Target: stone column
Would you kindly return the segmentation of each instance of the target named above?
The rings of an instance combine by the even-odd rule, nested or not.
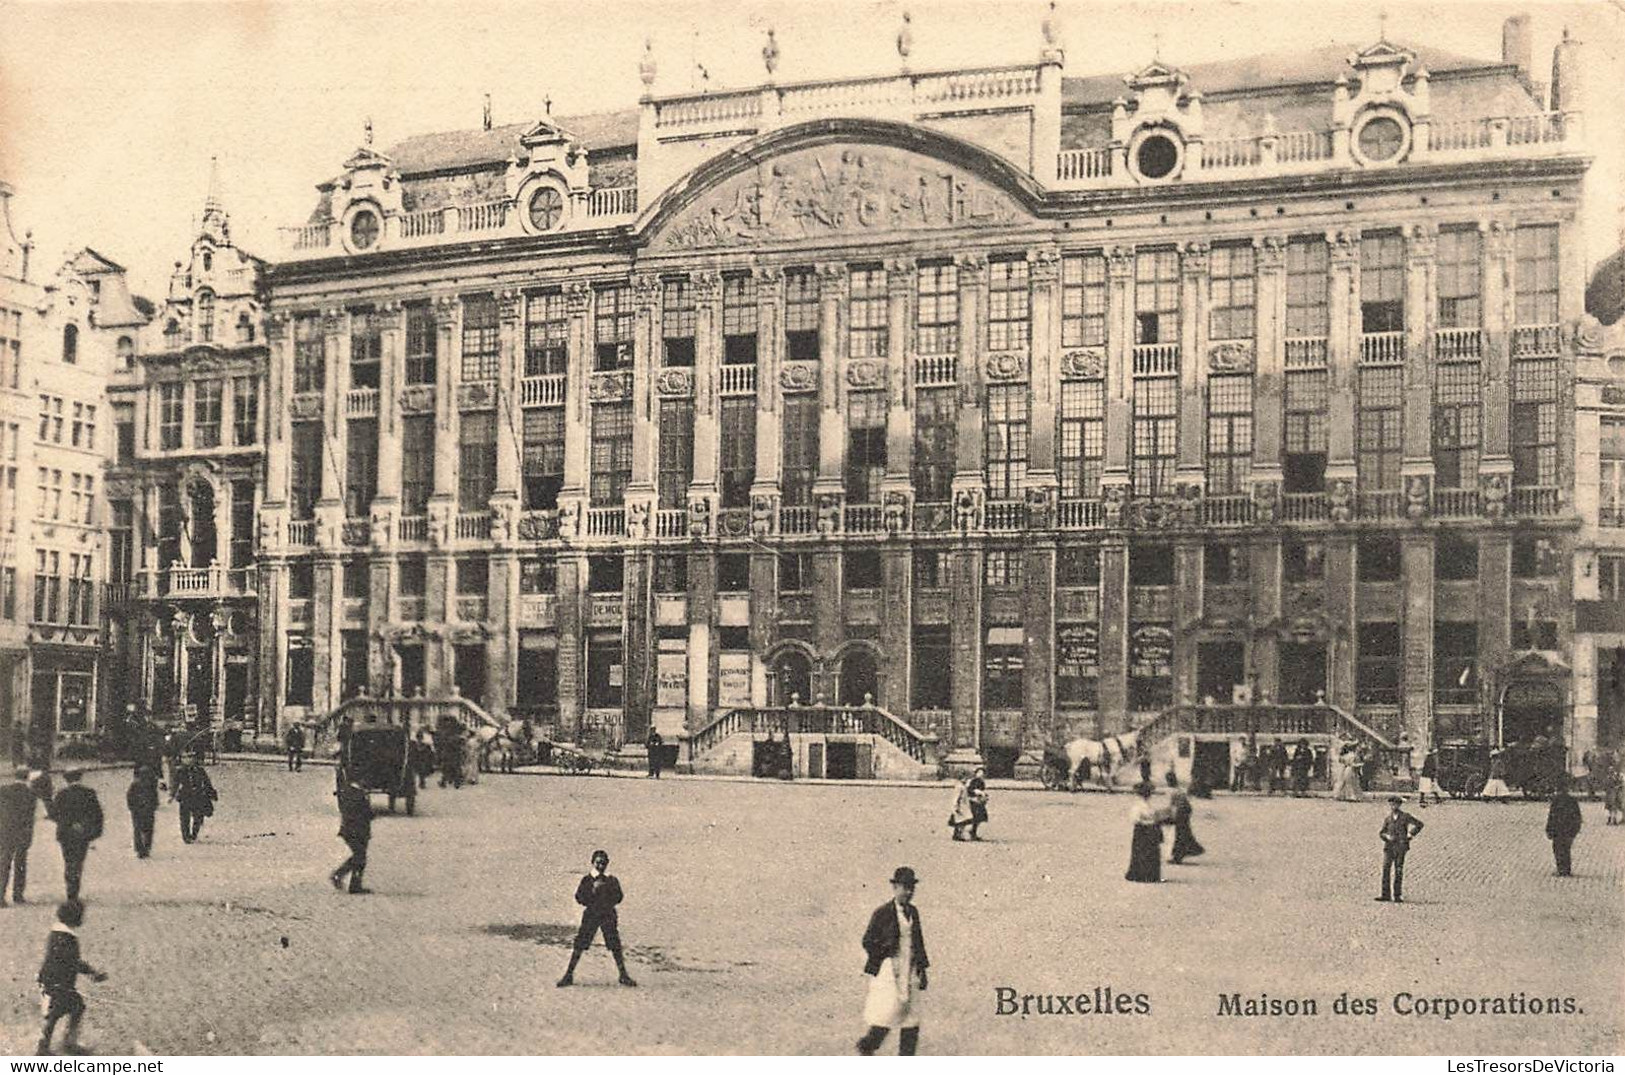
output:
[[[1197,702],[1198,628],[1202,615],[1204,560],[1204,545],[1198,536],[1180,536],[1174,547],[1175,586],[1172,595],[1174,649],[1173,656],[1173,696],[1176,704]]]
[[[567,310],[570,320],[568,343],[565,420],[565,463],[561,500],[566,496],[583,497],[589,488],[589,402],[589,382],[593,363],[592,288],[584,283],[574,283],[565,287]]]
[[[719,273],[706,271],[693,274],[692,285],[696,307],[695,330],[694,403],[692,489],[703,494],[714,493],[718,488],[720,444],[719,407],[720,372],[723,356],[722,280]]]
[[[704,727],[710,719],[713,693],[713,668],[716,658],[712,628],[716,614],[716,578],[715,561],[710,549],[688,555],[688,591],[687,612],[689,631],[687,662],[688,694],[685,729],[690,734]],[[754,623],[751,631],[754,639],[756,630]]]
[[[983,423],[984,415],[985,371],[982,367],[982,328],[987,301],[987,258],[980,252],[962,255],[957,259],[959,292],[960,328],[958,373],[959,385],[959,403],[956,436],[956,471],[953,481],[956,502],[962,490],[973,490],[976,504],[981,502],[985,488]]]
[[[286,645],[284,618],[286,587],[286,569],[281,561],[269,562],[261,559],[257,573],[258,601],[257,645],[258,649],[259,689],[257,698],[260,731],[278,735],[282,732],[280,717],[285,691],[285,675],[283,661]],[[151,696],[149,679],[145,698],[150,702]],[[150,639],[143,639],[144,648],[150,644]]]
[[[524,295],[516,289],[498,292],[500,346],[498,370],[496,407],[497,430],[494,499],[511,501],[517,514],[522,444],[519,375],[524,356],[523,321]]]
[[[313,681],[312,702],[314,711],[319,713],[330,712],[339,702],[342,665],[341,633],[343,600],[340,576],[341,564],[335,551],[323,550],[316,555],[313,571],[314,581],[311,611],[313,654]]]
[[[1431,532],[1408,532],[1402,536],[1402,632],[1401,648],[1402,662],[1401,701],[1404,726],[1412,743],[1426,743],[1431,739],[1434,659],[1434,540]],[[1480,571],[1485,569],[1481,558]]]
[[[782,412],[780,375],[785,355],[784,319],[784,274],[781,268],[763,268],[755,270],[758,300],[757,406],[755,480],[751,494],[771,496],[777,501],[781,471]]]
[[[438,338],[437,343],[433,486],[429,507],[431,538],[445,542],[445,532],[437,535],[436,531],[449,532],[449,518],[455,512],[458,484],[458,447],[460,423],[456,400],[456,367],[460,360],[460,303],[455,296],[440,296],[434,301]]]
[[[906,496],[909,490],[914,426],[912,370],[915,349],[912,328],[917,269],[914,259],[892,259],[887,262],[889,355],[886,364],[883,384],[887,392],[887,464],[884,485],[886,493],[899,492]]]
[[[880,643],[882,653],[879,663],[877,695],[878,703],[891,712],[906,719],[910,709],[912,555],[908,547],[892,542],[881,550],[882,568]]]
[[[1098,710],[1101,720],[1100,735],[1110,735],[1126,731],[1128,706],[1128,544],[1126,534],[1108,533],[1101,545],[1100,589]]]
[[[585,613],[587,561],[585,553],[571,550],[560,553],[556,563],[557,587],[556,618],[558,637],[557,664],[559,725],[561,735],[572,741],[579,740],[585,697],[585,656],[586,638]]]
[[[654,680],[653,632],[650,625],[653,614],[652,588],[653,558],[648,544],[626,553],[623,583],[624,629],[623,670],[623,746],[642,748],[647,737],[652,717]]]
[[[1266,704],[1279,695],[1279,663],[1278,636],[1271,626],[1280,619],[1282,612],[1282,573],[1281,538],[1278,532],[1266,532],[1256,536],[1250,547],[1251,636],[1249,658],[1255,704]]]
[[[950,641],[954,671],[951,684],[952,738],[945,761],[957,767],[973,767],[983,761],[980,749],[980,705],[982,670],[982,555],[978,548],[962,538],[946,556],[951,606],[954,610],[950,626]]]
[[[832,497],[838,505],[844,498],[844,465],[846,442],[844,388],[847,312],[845,306],[849,293],[849,281],[846,266],[838,264],[826,264],[818,267],[820,283],[819,450],[818,470],[814,485],[814,498],[823,515],[823,505]]]
[[[653,275],[639,275],[633,281],[635,320],[633,380],[631,398],[634,419],[632,472],[627,489],[627,497],[639,496],[647,497],[654,492],[658,457],[658,415],[654,413],[652,387],[654,371],[661,361],[661,281]]]
[[[1206,392],[1208,373],[1207,345],[1210,248],[1206,242],[1186,242],[1181,248],[1181,349],[1176,477],[1176,486],[1205,484]]]
[[[1327,679],[1326,699],[1346,711],[1352,711],[1354,699],[1356,593],[1357,589],[1356,540],[1351,532],[1344,530],[1330,534],[1326,540],[1324,610],[1330,628],[1326,640]],[[1427,591],[1431,595],[1431,574]],[[1428,562],[1431,569],[1431,553]]]
[[[1496,693],[1502,685],[1499,674],[1510,658],[1511,593],[1512,577],[1512,536],[1507,530],[1498,528],[1481,532],[1479,540],[1478,676],[1483,727],[1492,746],[1496,738],[1500,699]],[[1407,716],[1412,742],[1432,741],[1418,736],[1418,729],[1430,731],[1430,724],[1413,721]]]
[[[1402,427],[1402,483],[1407,495],[1407,511],[1413,518],[1430,513],[1434,471],[1432,455],[1433,341],[1436,323],[1437,261],[1437,226],[1431,223],[1413,225],[1408,230],[1405,297],[1406,311],[1406,355],[1403,374],[1404,396]]]
[[[1044,751],[1054,736],[1054,587],[1056,546],[1053,537],[1047,535],[1033,539],[1024,551],[1023,621],[1025,648],[1023,716],[1016,743],[1022,754],[1018,765],[1035,775],[1042,765]]]
[[[391,620],[394,597],[394,556],[386,554],[375,554],[369,561],[368,570],[369,575],[366,629],[368,633],[368,691],[376,697],[391,692],[395,685],[395,667],[393,647],[385,636],[384,629]]]
[[[1328,444],[1326,489],[1334,492],[1345,482],[1351,506],[1357,500],[1357,472],[1355,451],[1357,368],[1362,333],[1359,288],[1360,239],[1357,230],[1328,233],[1330,261],[1329,326],[1327,349],[1328,379]]]
[[[1049,503],[1058,494],[1057,453],[1056,438],[1059,382],[1058,345],[1061,338],[1061,304],[1059,296],[1060,254],[1056,248],[1045,246],[1029,250],[1028,256],[1031,285],[1031,341],[1029,355],[1029,383],[1031,391],[1028,470],[1026,484],[1030,497],[1035,490]]]
[[[1282,475],[1282,454],[1284,427],[1284,346],[1286,307],[1285,262],[1287,241],[1284,236],[1268,235],[1256,244],[1256,337],[1254,373],[1254,452],[1251,469],[1254,480],[1280,483]]]
[[[1104,472],[1118,484],[1128,485],[1130,471],[1130,450],[1132,439],[1131,376],[1132,350],[1134,338],[1133,289],[1135,255],[1133,247],[1116,247],[1107,251],[1108,295],[1106,348],[1107,368]]]
[[[375,501],[389,516],[391,530],[398,506],[401,488],[402,449],[400,392],[404,361],[405,339],[403,306],[398,302],[388,302],[379,307],[376,316],[381,319],[382,356],[380,375],[378,423],[378,469]],[[373,542],[379,542],[376,533]]]
[[[323,410],[328,464],[324,469],[321,500],[337,502],[341,506],[340,519],[349,510],[345,502],[347,481],[348,415],[346,403],[350,372],[350,313],[342,308],[331,308],[324,316],[324,348],[327,355]],[[326,527],[318,525],[319,534]]]
[[[1511,487],[1510,426],[1510,359],[1516,315],[1515,304],[1515,229],[1502,220],[1487,220],[1480,223],[1485,260],[1483,283],[1484,336],[1482,354],[1482,397],[1480,427],[1480,474],[1487,480],[1493,475],[1500,476],[1508,493]]]

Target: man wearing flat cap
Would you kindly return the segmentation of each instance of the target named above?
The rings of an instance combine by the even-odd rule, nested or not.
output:
[[[899,1030],[899,1056],[916,1054],[929,961],[923,937],[920,915],[912,901],[918,878],[910,866],[897,867],[891,879],[894,898],[873,911],[861,943],[868,957],[863,972],[871,978],[863,1013],[869,1029],[856,1045],[860,1055],[874,1055],[893,1026]]]
[[[79,899],[84,865],[90,844],[102,835],[104,817],[96,792],[81,783],[84,769],[74,768],[64,772],[65,787],[56,793],[49,812],[57,827],[57,838],[63,858],[66,898],[71,901]]]
[[[0,788],[0,906],[6,906],[5,889],[9,879],[13,901],[23,904],[27,877],[27,858],[34,832],[37,798],[28,782],[29,770],[23,767],[15,770],[13,780]]]
[[[1402,895],[1404,864],[1411,839],[1423,829],[1423,822],[1402,810],[1403,799],[1396,795],[1389,797],[1390,813],[1385,819],[1380,834],[1384,847],[1384,856],[1381,894],[1375,899],[1382,901],[1403,902]]]

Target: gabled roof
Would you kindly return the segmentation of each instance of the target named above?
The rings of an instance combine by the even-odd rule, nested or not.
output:
[[[64,266],[64,270],[70,270],[76,273],[96,275],[126,271],[125,268],[91,248],[85,247],[68,259]]]
[[[1188,88],[1204,92],[1274,89],[1284,84],[1330,83],[1342,75],[1354,75],[1347,58],[1361,51],[1358,46],[1332,45],[1319,48],[1182,66],[1180,70],[1189,78]],[[1120,73],[1062,79],[1062,95],[1065,106],[1106,105],[1127,92]],[[1447,71],[1502,67],[1500,60],[1475,58],[1432,48],[1416,48],[1408,46],[1391,46],[1417,55],[1415,67],[1425,67],[1432,74]]]
[[[503,161],[522,152],[521,139],[539,126],[538,120],[483,129],[426,134],[410,137],[389,148],[387,153],[403,176],[436,171],[457,169]],[[636,146],[639,111],[630,109],[624,111],[545,120],[547,124],[557,129],[569,139],[582,143],[592,150]]]

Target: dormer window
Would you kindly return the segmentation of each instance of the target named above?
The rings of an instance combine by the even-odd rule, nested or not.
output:
[[[255,336],[255,329],[252,317],[249,312],[245,311],[239,314],[236,330],[236,336],[238,344],[248,344],[254,342]]]
[[[204,272],[208,272],[212,271],[212,252],[205,251],[202,256],[202,268]]]
[[[68,324],[63,329],[62,360],[65,364],[76,364],[77,360],[78,334],[78,327],[73,324]]]
[[[183,333],[179,321],[172,319],[167,322],[164,330],[165,346],[171,350],[179,348],[183,341]]]
[[[128,336],[120,336],[116,345],[116,353],[122,368],[129,369],[134,368],[135,362],[135,347],[133,339]]]

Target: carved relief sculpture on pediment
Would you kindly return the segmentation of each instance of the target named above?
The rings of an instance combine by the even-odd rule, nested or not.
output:
[[[632,370],[594,373],[589,382],[589,399],[593,402],[614,402],[629,399],[632,393]]]
[[[1253,340],[1226,340],[1210,344],[1208,352],[1209,368],[1213,373],[1246,373],[1253,371],[1255,358],[1255,345]]]
[[[1062,354],[1060,366],[1062,380],[1084,380],[1103,379],[1106,371],[1106,356],[1103,348],[1083,348],[1066,351]]]

